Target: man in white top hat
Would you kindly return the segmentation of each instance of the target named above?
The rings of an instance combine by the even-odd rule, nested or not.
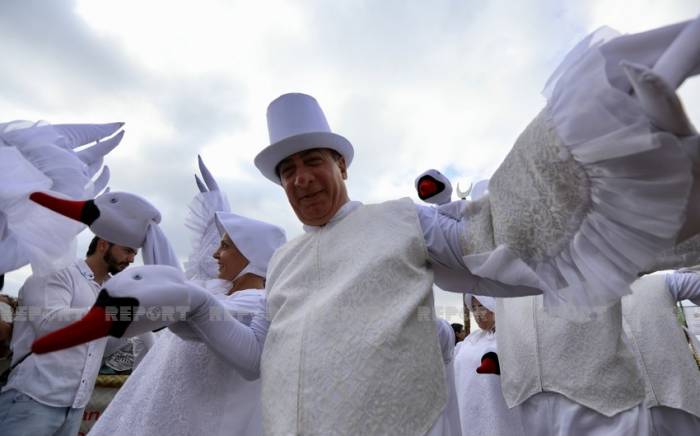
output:
[[[463,268],[459,238],[451,238],[445,233],[460,234],[459,221],[438,214],[435,209],[415,205],[407,199],[366,206],[349,199],[345,183],[354,152],[348,139],[331,132],[320,106],[313,97],[303,94],[286,94],[273,101],[268,108],[268,122],[271,144],[256,157],[255,164],[264,176],[283,187],[292,208],[304,226],[305,234],[287,243],[275,253],[268,269],[268,313],[271,323],[262,356],[264,429],[269,434],[424,434],[429,433],[446,404],[444,368],[433,318],[432,273],[429,264],[438,262],[454,269]]]

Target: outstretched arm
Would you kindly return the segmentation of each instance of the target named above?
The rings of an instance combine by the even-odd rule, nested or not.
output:
[[[257,298],[248,298],[247,302],[236,301],[236,299],[218,299],[214,297],[207,298],[206,304],[187,317],[187,323],[203,342],[217,355],[230,364],[248,380],[254,380],[260,376],[260,360],[264,343],[270,323],[267,319],[265,307],[265,299],[261,296]],[[170,329],[178,335],[178,327]]]
[[[535,287],[520,285],[512,285],[503,283],[474,275],[465,264],[463,258],[467,253],[463,252],[462,240],[467,224],[463,217],[469,213],[468,208],[474,208],[475,203],[462,200],[453,202],[437,207],[416,205],[417,213],[434,273],[435,283],[442,289],[455,292],[470,292],[482,295],[489,295],[499,297],[516,297],[541,294],[541,290]]]

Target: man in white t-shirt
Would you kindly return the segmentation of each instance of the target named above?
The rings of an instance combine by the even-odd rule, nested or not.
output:
[[[14,330],[11,345],[14,354],[12,362],[14,366],[0,395],[0,427],[4,436],[25,435],[60,435],[73,436],[77,433],[85,407],[91,395],[105,349],[106,339],[101,339],[56,352],[40,355],[28,354],[32,343],[36,338],[66,325],[84,315],[95,301],[103,283],[113,274],[120,272],[133,262],[138,249],[114,244],[96,236],[90,244],[86,257],[63,269],[43,277],[35,275],[28,278],[19,292],[19,303],[14,323]]]

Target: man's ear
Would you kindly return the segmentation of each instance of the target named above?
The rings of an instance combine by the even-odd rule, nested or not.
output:
[[[101,253],[105,253],[109,248],[109,242],[103,239],[99,239],[97,243],[97,251]]]
[[[347,181],[347,167],[345,159],[342,155],[336,161],[337,164],[339,168],[343,179]]]

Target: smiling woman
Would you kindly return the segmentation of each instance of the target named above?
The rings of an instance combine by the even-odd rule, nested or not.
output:
[[[219,267],[219,273],[218,278],[229,281],[233,281],[246,266],[249,262],[236,247],[228,234],[224,234],[219,247],[212,257],[217,260]]]
[[[257,436],[262,434],[260,410],[260,388],[259,373],[255,366],[262,348],[258,338],[264,337],[267,326],[264,287],[268,261],[276,248],[286,241],[284,232],[276,226],[228,212],[228,203],[204,165],[199,161],[205,182],[197,181],[201,191],[190,205],[188,225],[195,233],[193,251],[186,267],[191,286],[209,291],[218,303],[188,317],[188,323],[181,322],[170,326],[170,331],[164,331],[137,369],[129,378],[90,432],[91,435],[151,435],[155,434],[184,435],[196,434]],[[221,335],[226,337],[227,351],[236,357],[230,358],[200,341],[211,337],[199,327],[207,323],[209,328],[222,328]],[[221,242],[212,257],[218,261],[218,276],[210,267],[214,242],[219,237]],[[243,335],[236,339],[235,329]]]

